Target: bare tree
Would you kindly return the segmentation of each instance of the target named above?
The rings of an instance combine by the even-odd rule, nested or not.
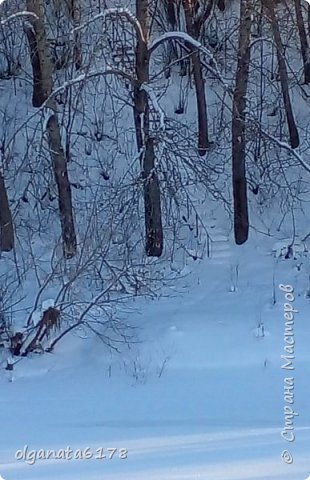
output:
[[[149,55],[147,43],[149,32],[149,9],[148,0],[136,0],[136,10],[137,18],[140,23],[143,36],[137,36],[136,57],[136,73],[138,82],[134,92],[134,115],[138,150],[141,152],[141,161],[144,186],[144,203],[145,213],[146,255],[160,257],[163,250],[163,232],[161,212],[161,202],[159,181],[155,166],[155,159],[154,140],[150,134],[150,125],[149,104],[146,92],[140,88],[145,83],[149,83]]]
[[[294,0],[297,23],[301,47],[301,50],[304,68],[304,80],[306,84],[310,84],[310,56],[309,45],[305,25],[302,11],[301,0]]]
[[[240,0],[240,17],[238,59],[236,78],[233,100],[232,135],[233,194],[234,200],[234,224],[235,240],[237,244],[242,244],[247,240],[249,228],[248,207],[247,193],[246,170],[246,152],[245,121],[246,99],[249,73],[250,57],[251,21],[251,15],[253,6],[251,0]]]
[[[198,117],[198,151],[201,156],[205,156],[209,143],[208,123],[207,110],[207,105],[205,89],[205,82],[203,77],[199,51],[194,51],[191,57],[196,93],[196,97]],[[182,0],[185,18],[186,30],[189,35],[196,40],[199,38],[201,27],[210,15],[214,2],[214,0],[208,0],[202,13],[198,16],[196,15],[197,7],[199,7],[199,2],[196,0],[192,2],[189,0]]]
[[[32,64],[34,72],[34,89],[33,98],[35,101],[34,106],[41,106],[45,101],[47,106],[52,112],[47,123],[48,142],[51,156],[54,174],[58,190],[58,199],[60,220],[62,233],[64,256],[68,259],[76,254],[76,238],[72,207],[71,187],[68,176],[67,164],[62,145],[60,128],[57,113],[57,108],[55,99],[51,96],[53,85],[52,70],[52,66],[49,54],[49,50],[44,23],[44,9],[43,0],[27,0],[27,10],[34,13],[37,18],[31,18],[31,25],[26,24],[27,37],[29,42],[32,59]]]
[[[14,248],[14,234],[12,216],[10,209],[8,197],[4,180],[3,176],[0,173],[0,252],[4,251],[8,252]]]
[[[80,35],[79,31],[76,30],[74,36],[74,60],[75,66],[77,70],[81,68],[82,64],[82,51]],[[81,7],[80,0],[71,0],[70,5],[70,13],[72,20],[73,24],[75,28],[79,26],[81,21]]]
[[[299,136],[295,120],[290,97],[288,76],[283,46],[278,22],[277,15],[275,9],[273,0],[265,0],[265,4],[270,18],[271,26],[276,47],[277,56],[279,68],[280,81],[281,85],[283,100],[287,121],[289,133],[291,147],[296,149],[299,145]]]

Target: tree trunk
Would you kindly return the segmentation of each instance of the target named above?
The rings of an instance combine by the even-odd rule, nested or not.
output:
[[[276,14],[274,7],[273,0],[264,0],[267,7],[270,18],[272,30],[276,46],[277,56],[279,68],[279,72],[282,92],[283,99],[287,120],[289,132],[290,142],[292,148],[297,148],[299,145],[299,136],[295,121],[290,98],[289,89],[288,76],[284,54],[283,46]]]
[[[136,14],[142,28],[144,40],[138,38],[136,50],[136,72],[138,84],[134,92],[134,113],[137,143],[138,149],[141,153],[141,160],[142,174],[144,182],[145,233],[146,237],[145,244],[145,249],[147,256],[157,257],[161,256],[163,249],[163,234],[161,210],[161,204],[159,180],[155,167],[155,160],[154,141],[150,134],[149,127],[149,106],[146,91],[140,90],[141,84],[149,82],[149,56],[147,47],[148,35],[148,17],[149,9],[148,0],[136,0]],[[141,120],[143,115],[143,125]]]
[[[3,176],[0,173],[0,252],[8,252],[14,248],[14,234],[12,217],[10,209],[8,197]]]
[[[75,32],[74,37],[75,42],[74,45],[74,60],[76,69],[78,70],[81,68],[82,64],[82,49],[81,45],[80,34],[79,32]],[[81,9],[80,0],[71,0],[71,15],[74,27],[78,27],[80,25],[81,19]]]
[[[197,51],[192,54],[192,59],[193,73],[196,93],[196,97],[198,117],[198,152],[202,157],[206,154],[209,143],[208,127],[207,106],[205,90],[205,83],[203,78],[199,52]],[[184,11],[187,33],[196,40],[198,39],[201,26],[200,23],[195,24],[195,14],[193,10],[193,6],[190,0],[182,0],[182,3]]]
[[[234,231],[236,244],[240,245],[247,241],[248,238],[249,226],[246,172],[246,148],[245,121],[246,99],[249,73],[250,57],[251,23],[251,14],[253,6],[251,0],[240,0],[240,20],[239,35],[238,58],[235,87],[233,97],[232,137],[232,156],[234,212]]]
[[[193,73],[196,90],[196,95],[198,118],[198,152],[200,156],[204,156],[206,154],[209,143],[208,125],[207,108],[205,90],[205,83],[203,78],[199,52],[194,52],[192,56]]]
[[[43,104],[46,99],[42,89],[42,77],[40,61],[36,39],[36,35],[33,28],[30,27],[28,23],[24,25],[24,30],[27,36],[28,42],[29,44],[31,61],[33,76],[33,84],[32,103],[33,107],[39,107]]]
[[[73,216],[71,188],[69,180],[66,162],[61,142],[60,131],[58,121],[56,115],[51,115],[47,123],[48,140],[51,154],[55,180],[58,188],[58,202],[61,227],[64,250],[64,254],[66,258],[70,258],[74,256],[76,252],[76,240]]]
[[[33,106],[41,106],[51,93],[53,85],[51,64],[50,64],[49,49],[44,26],[44,9],[42,0],[26,0],[27,10],[33,12],[37,15],[38,20],[34,20],[31,16],[30,22],[32,27],[26,27],[26,31],[31,53],[32,67],[34,72],[33,93],[33,98],[36,99],[38,104]]]
[[[57,113],[56,101],[52,98],[47,101],[47,106],[54,112],[50,117],[47,123],[48,142],[54,174],[58,190],[58,195],[59,211],[63,244],[63,249],[65,258],[71,258],[76,252],[76,238],[72,207],[71,187],[68,177],[67,164],[62,147],[60,128]],[[38,99],[39,92],[44,103],[51,94],[53,85],[52,72],[52,65],[50,59],[49,52],[44,23],[44,8],[42,0],[26,0],[27,10],[35,13],[39,19],[31,21],[33,29],[28,37],[33,41],[34,35],[37,49],[36,60],[39,66],[37,73],[37,78],[40,78],[40,89],[36,93]]]
[[[306,84],[310,84],[310,54],[308,40],[302,12],[301,0],[294,0],[296,16],[298,30],[300,39],[301,47],[301,51],[303,60],[304,70],[304,80]]]
[[[166,12],[167,16],[168,22],[171,26],[173,30],[176,28],[177,24],[176,12],[175,8],[175,4],[174,0],[166,0],[165,3]]]
[[[154,141],[151,137],[146,140],[143,169],[144,189],[145,217],[146,243],[146,252],[147,256],[151,256],[160,257],[163,250],[163,234],[161,210],[160,191],[159,180],[157,174],[154,169],[154,161],[155,157],[154,148]]]

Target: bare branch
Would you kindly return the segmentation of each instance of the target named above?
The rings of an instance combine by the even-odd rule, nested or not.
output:
[[[105,18],[110,17],[114,15],[118,15],[119,17],[124,16],[128,21],[128,22],[132,24],[136,31],[141,41],[145,42],[144,35],[140,23],[137,19],[131,12],[131,11],[125,8],[110,8],[96,15],[86,22],[77,27],[72,30],[72,33],[76,32],[85,28],[96,20],[100,19],[104,20]]]

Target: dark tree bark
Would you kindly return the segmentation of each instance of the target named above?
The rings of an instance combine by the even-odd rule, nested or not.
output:
[[[47,127],[48,139],[54,174],[58,190],[58,202],[59,212],[65,257],[70,258],[75,255],[77,246],[74,224],[73,213],[71,189],[70,185],[65,157],[61,143],[60,131],[56,115],[52,115],[47,122]]]
[[[140,89],[141,85],[149,82],[149,55],[147,45],[149,30],[148,23],[149,9],[148,0],[136,0],[136,14],[142,28],[144,39],[138,37],[136,49],[136,72],[138,84],[134,92],[134,114],[136,134],[138,150],[142,152],[141,157],[142,176],[144,181],[145,234],[146,236],[145,245],[146,256],[157,257],[161,256],[163,249],[163,233],[161,209],[161,201],[159,180],[155,167],[155,162],[154,139],[150,136],[149,121],[149,105],[146,92]],[[140,118],[143,113],[143,126]]]
[[[177,25],[176,11],[175,6],[174,0],[166,0],[166,6],[167,18],[170,25],[171,25],[172,29],[175,29]]]
[[[159,179],[154,169],[154,161],[155,157],[154,148],[154,142],[152,138],[149,138],[146,142],[145,149],[143,174],[144,182],[145,223],[146,235],[146,254],[149,256],[153,256],[157,257],[161,256],[163,249],[163,234],[161,208]]]
[[[217,5],[220,11],[224,11],[225,9],[225,0],[218,0],[217,3]]]
[[[306,84],[310,84],[310,56],[309,45],[305,25],[303,16],[302,11],[301,0],[294,0],[296,16],[298,30],[300,39],[302,58],[303,58],[304,72],[304,80]]]
[[[43,104],[46,99],[42,89],[42,77],[40,61],[35,33],[33,29],[27,25],[25,25],[24,28],[28,41],[30,51],[30,55],[33,75],[33,84],[32,103],[33,107],[39,108]]]
[[[5,252],[11,251],[14,247],[14,234],[12,217],[10,209],[8,197],[3,176],[0,173],[0,253],[4,251]]]
[[[202,69],[199,51],[194,51],[191,58],[192,62],[193,72],[196,94],[196,98],[198,117],[198,151],[201,156],[205,155],[209,146],[208,122],[207,109],[207,105],[205,89],[205,84],[202,73]],[[211,13],[213,4],[213,0],[209,1],[204,11],[200,17],[195,18],[195,2],[191,2],[190,0],[182,0],[185,18],[186,28],[187,33],[196,40],[198,40],[201,28],[201,27]]]
[[[251,0],[240,0],[240,19],[239,36],[238,59],[235,87],[233,97],[232,137],[232,156],[234,212],[234,231],[236,244],[240,245],[247,241],[249,230],[248,203],[247,196],[246,165],[246,148],[245,121],[246,99],[249,73],[250,57],[251,22],[252,4]]]
[[[271,23],[272,30],[274,39],[276,46],[277,55],[282,94],[287,120],[288,127],[290,140],[290,144],[292,148],[297,148],[299,145],[299,136],[295,121],[294,115],[290,98],[289,89],[288,76],[284,54],[284,51],[277,18],[276,12],[275,12],[273,0],[265,0],[265,4],[267,8]]]

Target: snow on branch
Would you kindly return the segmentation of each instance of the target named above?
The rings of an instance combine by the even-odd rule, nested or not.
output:
[[[102,72],[90,72],[80,75],[65,82],[60,86],[53,91],[45,101],[40,108],[44,113],[44,128],[46,128],[49,119],[55,112],[50,107],[50,100],[58,94],[63,92],[75,85],[90,79],[98,77],[98,76],[117,75],[121,76],[130,82],[134,84],[136,83],[134,79],[131,76],[120,70],[110,68]]]
[[[25,11],[21,11],[11,15],[3,20],[0,21],[0,25],[4,25],[12,20],[13,20],[20,17],[33,17],[33,19],[38,20],[38,18],[36,14],[32,12]],[[1,0],[0,1],[0,6],[1,4]]]
[[[104,71],[94,72],[90,72],[80,75],[65,82],[51,93],[50,97],[45,101],[43,105],[47,103],[50,98],[68,89],[72,86],[90,79],[100,76],[114,75],[123,77],[132,84],[136,86],[136,80],[132,77],[126,73],[121,70],[116,69],[112,68],[108,68]]]
[[[310,164],[307,163],[300,154],[287,143],[279,140],[275,137],[267,132],[261,129],[261,133],[267,138],[276,144],[276,145],[292,154],[294,157],[305,170],[310,173]]]
[[[171,32],[167,32],[156,39],[149,45],[149,52],[151,53],[162,43],[168,40],[178,39],[188,43],[193,47],[197,49],[201,48],[202,44],[191,37],[191,36],[184,32],[178,31],[175,31]]]
[[[189,46],[191,50],[200,50],[207,58],[210,64],[206,67],[217,77],[218,77],[227,90],[228,87],[223,79],[217,63],[212,53],[204,46],[200,42],[196,40],[185,32],[177,31],[172,32],[167,32],[156,39],[149,45],[148,49],[150,54],[161,44],[167,41],[172,40],[177,40],[186,49],[187,46]]]
[[[85,28],[90,24],[100,19],[104,20],[105,18],[110,17],[114,15],[119,16],[119,17],[124,16],[134,27],[139,36],[140,40],[145,41],[144,35],[140,23],[136,17],[132,13],[129,9],[125,8],[108,8],[91,18],[87,21],[72,30],[72,33]]]
[[[49,120],[51,116],[55,114],[53,110],[50,105],[50,100],[60,93],[64,92],[73,86],[80,83],[93,78],[100,76],[115,75],[119,75],[134,84],[136,83],[133,78],[129,75],[120,70],[110,68],[102,72],[90,72],[80,75],[65,82],[60,86],[52,91],[52,92],[49,96],[44,102],[38,111],[43,111],[43,129],[45,130],[47,126]]]
[[[43,112],[43,120],[45,129],[49,120],[49,119],[55,112],[50,105],[50,100],[54,98],[56,95],[65,91],[71,87],[81,82],[100,76],[104,76],[111,75],[120,76],[124,78],[135,86],[137,85],[136,80],[131,77],[131,76],[120,70],[112,68],[109,68],[104,71],[100,72],[90,72],[86,74],[82,74],[72,79],[65,82],[51,93],[41,106],[29,117],[23,122],[9,141],[8,144],[9,146],[13,140],[14,136],[26,126],[29,121],[41,112]]]

